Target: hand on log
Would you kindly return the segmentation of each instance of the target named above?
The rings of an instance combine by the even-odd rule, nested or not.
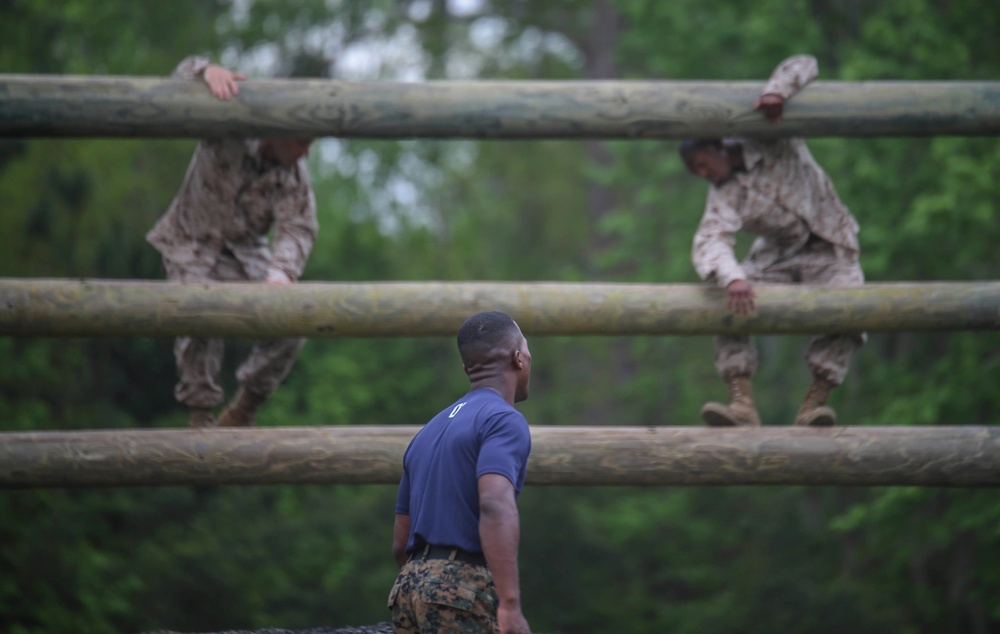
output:
[[[783,114],[783,105],[785,100],[783,96],[771,93],[763,95],[758,98],[754,106],[754,110],[761,110],[769,122],[776,123],[780,120]]]
[[[227,100],[239,93],[238,81],[246,79],[246,76],[242,73],[231,71],[215,64],[211,64],[205,68],[202,75],[204,81],[214,96],[221,100]]]

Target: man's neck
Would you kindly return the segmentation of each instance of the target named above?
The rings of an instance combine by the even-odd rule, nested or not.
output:
[[[481,380],[470,384],[470,391],[482,389],[487,389],[493,391],[510,404],[514,405],[514,391],[513,387],[509,387],[499,380],[493,379],[491,380]]]

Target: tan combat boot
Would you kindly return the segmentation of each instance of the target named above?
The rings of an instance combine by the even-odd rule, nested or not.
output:
[[[836,424],[836,413],[832,408],[824,406],[835,385],[824,379],[816,377],[809,387],[803,403],[796,417],[795,426],[831,426]]]
[[[250,427],[255,425],[255,414],[257,410],[267,397],[256,394],[241,387],[236,396],[221,415],[218,422],[219,427]]]
[[[216,424],[212,408],[201,408],[191,407],[189,411],[189,423],[190,427],[195,428],[214,427]]]
[[[727,381],[732,402],[728,405],[715,402],[706,403],[701,409],[701,417],[708,426],[760,426],[761,422],[753,401],[750,377],[737,377]]]

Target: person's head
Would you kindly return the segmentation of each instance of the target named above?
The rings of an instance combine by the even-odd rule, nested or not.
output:
[[[514,391],[513,397],[515,402],[524,401],[528,395],[531,365],[531,357],[526,339],[515,321],[504,313],[496,311],[476,313],[463,323],[458,332],[457,343],[465,372],[473,383],[486,379],[500,378],[513,384]]]
[[[260,140],[260,153],[268,159],[285,167],[292,167],[299,159],[308,155],[313,139],[309,138],[268,138]]]
[[[718,138],[711,139],[686,139],[682,141],[680,148],[680,154],[688,170],[694,174],[716,185],[720,185],[727,181],[732,174],[733,168],[731,158],[723,140]]]

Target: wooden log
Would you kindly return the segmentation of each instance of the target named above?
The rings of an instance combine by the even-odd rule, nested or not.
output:
[[[789,102],[782,122],[772,125],[752,108],[763,82],[626,81],[445,81],[416,83],[313,80],[249,80],[242,83],[239,97],[226,103],[216,99],[198,82],[148,77],[50,76],[0,74],[0,137],[112,137],[325,136],[379,138],[477,138],[500,139],[551,138],[623,138],[636,139],[733,136],[778,137],[788,136],[993,135],[1000,133],[1000,82],[816,82]]]
[[[420,336],[454,336],[463,320],[479,310],[501,310],[515,317],[527,335],[690,335],[760,333],[811,334],[827,332],[977,330],[1000,330],[1000,282],[976,282],[921,284],[873,284],[852,288],[829,288],[801,285],[757,285],[759,310],[754,317],[737,317],[727,311],[725,292],[707,285],[475,282],[305,283],[283,286],[243,283],[180,284],[155,281],[62,280],[0,278],[0,336],[161,337],[194,334],[205,336],[258,338],[298,336],[314,338]]]
[[[717,429],[689,427],[582,427],[534,426],[527,482],[532,485],[886,485],[991,487],[1000,485],[1000,428],[990,426],[872,427]],[[401,460],[407,444],[419,428],[412,426],[348,426],[239,429],[173,429],[21,432],[0,433],[0,488],[207,485],[234,485],[298,483],[396,484],[401,474]]]

